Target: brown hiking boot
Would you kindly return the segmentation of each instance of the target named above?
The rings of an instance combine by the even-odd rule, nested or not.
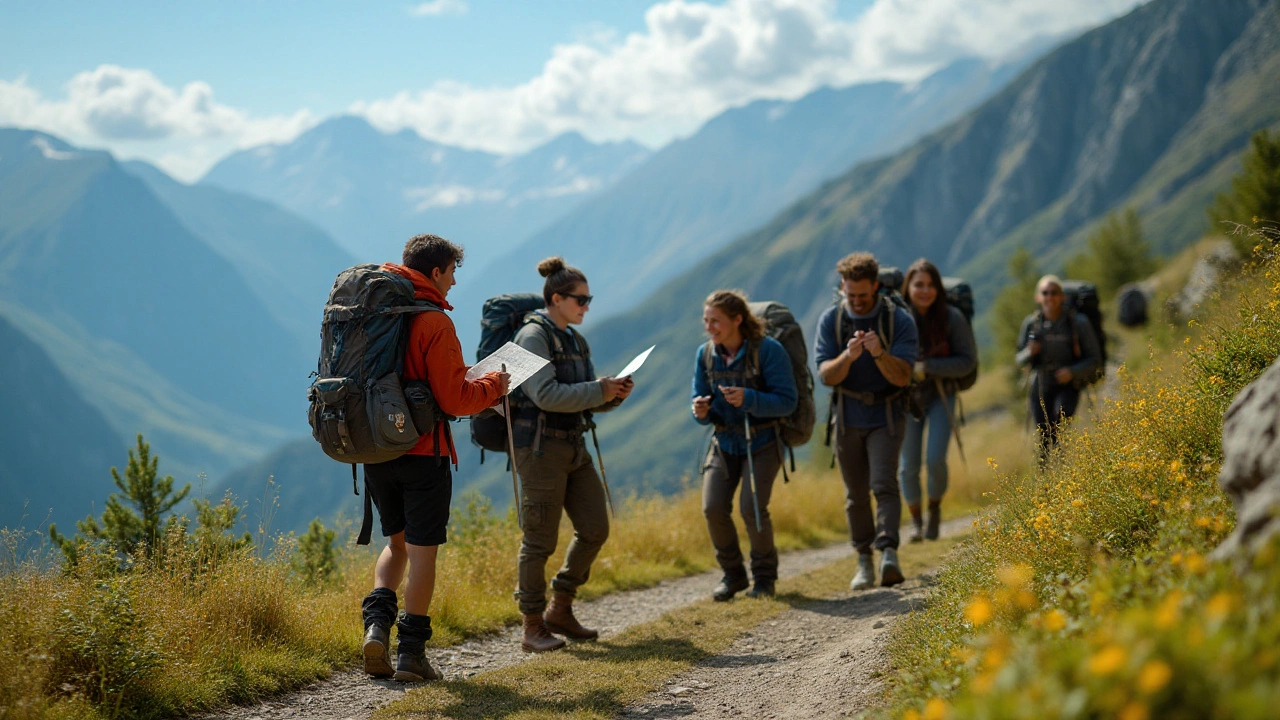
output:
[[[398,653],[396,669],[393,677],[395,681],[414,683],[441,679],[442,675],[430,665],[424,654]]]
[[[932,540],[937,540],[940,534],[941,514],[940,505],[940,501],[930,501],[928,508],[928,516],[927,529],[924,535],[925,539]]]
[[[565,593],[554,591],[551,602],[544,615],[544,625],[551,632],[562,635],[574,640],[594,640],[598,638],[599,634],[597,630],[584,628],[572,613],[572,597]]]
[[[565,645],[565,640],[556,637],[549,632],[546,626],[542,614],[523,614],[523,624],[524,634],[522,644],[522,651],[540,653],[560,649]]]
[[[909,538],[909,543],[919,543],[924,541],[925,537],[924,523],[921,511],[921,506],[918,504],[909,505],[912,527],[912,532]]]

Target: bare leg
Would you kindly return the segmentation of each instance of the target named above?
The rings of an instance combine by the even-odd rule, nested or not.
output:
[[[387,546],[382,551],[375,564],[375,588],[386,588],[394,591],[398,589],[404,577],[406,567],[409,557],[404,540],[404,533],[400,532],[389,537]]]
[[[404,596],[405,600],[404,605],[406,612],[413,615],[429,615],[429,607],[433,597],[438,546],[420,546],[405,543],[409,561],[409,571]]]

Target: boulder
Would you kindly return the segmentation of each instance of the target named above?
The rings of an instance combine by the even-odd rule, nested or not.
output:
[[[1142,283],[1130,283],[1120,288],[1117,294],[1117,319],[1122,326],[1130,328],[1139,327],[1146,324],[1148,320],[1148,307],[1150,299],[1149,292]]]
[[[1223,463],[1218,483],[1234,502],[1237,516],[1237,527],[1213,554],[1217,559],[1246,558],[1280,531],[1280,359],[1256,380],[1239,393],[1225,415],[1223,430]]]

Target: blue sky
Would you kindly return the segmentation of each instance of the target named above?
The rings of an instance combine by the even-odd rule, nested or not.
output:
[[[654,147],[689,133],[722,110],[761,98],[796,98],[819,87],[888,78],[909,81],[961,56],[999,58],[1038,36],[1067,33],[1105,22],[1135,5],[1137,0],[795,0],[434,0],[410,2],[319,0],[130,1],[0,0],[0,125],[39,128],[78,144],[151,160],[182,179],[193,180],[224,154],[239,148],[291,139],[329,115],[359,113],[383,130],[410,128],[435,141],[502,152],[520,152],[571,129],[598,141],[628,138]]]

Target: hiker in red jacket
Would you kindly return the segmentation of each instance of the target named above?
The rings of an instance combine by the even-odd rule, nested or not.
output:
[[[431,431],[424,431],[416,446],[405,455],[389,462],[365,465],[366,487],[379,513],[383,534],[389,541],[376,562],[374,588],[362,603],[366,631],[363,649],[365,673],[413,683],[441,677],[425,658],[424,648],[432,633],[428,612],[433,593],[438,545],[445,543],[452,489],[451,465],[456,463],[456,454],[447,422],[442,419]],[[453,417],[468,416],[495,405],[508,390],[509,374],[489,373],[472,382],[465,379],[467,369],[453,323],[445,312],[425,312],[417,314],[411,322],[402,376],[406,380],[426,380],[442,412]],[[416,297],[448,311],[453,309],[444,299],[456,282],[454,275],[463,258],[463,248],[437,236],[419,234],[405,244],[402,266],[388,263],[382,269],[407,277],[414,285]],[[395,623],[399,638],[396,666],[392,667],[388,651],[390,627]],[[398,615],[396,592],[408,568],[404,612]]]

